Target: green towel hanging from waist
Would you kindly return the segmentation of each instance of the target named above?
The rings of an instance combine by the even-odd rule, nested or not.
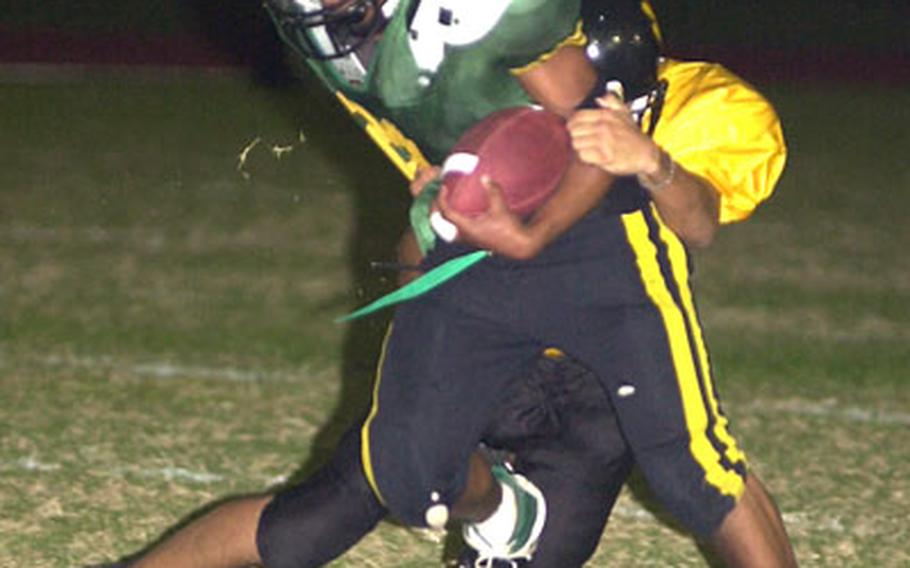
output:
[[[434,268],[402,287],[392,292],[349,314],[336,319],[337,323],[349,322],[389,306],[415,298],[446,282],[492,254],[488,251],[482,250],[456,257]]]

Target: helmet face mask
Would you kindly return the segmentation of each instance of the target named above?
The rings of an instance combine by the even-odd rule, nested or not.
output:
[[[265,6],[271,14],[282,37],[305,57],[320,60],[324,60],[344,57],[355,52],[374,36],[380,29],[383,21],[380,15],[378,0],[349,0],[325,7],[323,0],[265,0]]]
[[[323,69],[337,81],[355,89],[363,89],[368,73],[368,65],[357,52],[369,43],[381,30],[386,21],[380,9],[383,0],[336,0],[329,2],[325,0],[264,0],[265,7],[270,14],[282,39],[300,55],[307,59],[324,62]]]

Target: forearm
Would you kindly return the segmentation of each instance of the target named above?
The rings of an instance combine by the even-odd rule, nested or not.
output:
[[[614,176],[601,169],[584,163],[577,156],[567,170],[557,191],[534,215],[527,224],[525,249],[516,258],[527,259],[537,255],[540,251],[593,209],[609,191]],[[582,49],[568,46],[560,50],[548,61],[534,70],[521,76],[519,80],[533,99],[546,108],[567,118],[590,91],[597,77]]]
[[[616,175],[636,176],[641,184],[650,194],[662,218],[675,233],[690,246],[701,247],[710,244],[719,225],[719,192],[708,182],[684,169],[651,138],[644,134],[623,103],[613,95],[597,100],[602,108],[581,110],[574,114],[568,124],[575,151],[581,160]]]
[[[567,170],[558,190],[534,215],[526,225],[527,242],[523,251],[514,256],[520,259],[532,258],[597,206],[608,192],[613,179],[612,175],[597,167],[585,164],[576,159]]]
[[[447,203],[446,186],[442,188],[437,204],[444,216],[457,227],[460,239],[499,255],[520,260],[532,258],[594,208],[608,192],[613,178],[612,174],[585,163],[576,155],[564,175],[559,187],[549,200],[526,222],[507,209],[495,180],[488,180],[489,206],[484,214],[470,217],[453,210]],[[567,118],[594,86],[596,75],[585,55],[584,50],[577,46],[563,46],[549,57],[517,74],[517,79],[533,101],[549,111]]]
[[[720,197],[718,191],[707,181],[689,172],[655,145],[654,160],[638,174],[638,178],[643,187],[649,192],[654,203],[664,222],[688,245],[698,248],[708,246],[713,240],[719,225],[719,213]]]

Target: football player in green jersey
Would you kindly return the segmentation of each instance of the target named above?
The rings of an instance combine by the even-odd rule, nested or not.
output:
[[[423,14],[417,8],[418,2],[410,3],[413,10],[407,11],[405,20],[404,4],[391,11],[392,3],[387,3],[383,6],[389,13],[398,15],[397,33],[394,18],[384,26],[382,44],[372,45],[363,39],[376,29],[366,21],[381,11],[377,3],[371,2],[341,3],[328,11],[316,2],[313,17],[320,22],[323,29],[335,28],[342,23],[350,23],[350,34],[339,34],[348,39],[344,42],[328,41],[329,37],[316,31],[313,36],[323,49],[330,43],[340,48],[334,53],[330,64],[320,70],[327,83],[337,85],[340,97],[348,108],[362,117],[370,128],[375,128],[390,142],[389,146],[396,155],[404,155],[414,148],[385,117],[377,121],[365,109],[374,105],[377,99],[399,97],[393,107],[400,102],[404,109],[414,102],[400,96],[406,93],[401,89],[393,89],[384,94],[382,87],[386,82],[377,80],[371,89],[368,77],[372,74],[353,56],[375,48],[369,64],[376,76],[403,77],[404,83],[424,87],[428,76],[435,72],[434,53],[447,45],[471,44],[476,38],[473,34],[487,35],[503,15],[506,7],[519,7],[518,15],[524,29],[496,36],[494,42],[488,45],[487,57],[456,57],[448,59],[445,65],[457,73],[491,73],[494,69],[501,69],[514,58],[524,60],[529,55],[520,55],[524,51],[536,49],[531,44],[540,43],[544,46],[550,39],[526,41],[532,19],[539,22],[542,13],[530,19],[522,15],[521,3],[534,8],[535,2],[506,2],[485,4],[476,2],[452,21],[468,35],[448,34],[444,45],[428,41],[437,34],[424,34],[424,40],[417,43],[414,52],[421,54],[416,60],[399,65],[393,57],[382,64],[382,53],[401,52],[401,42],[409,37],[413,41],[417,30],[427,30],[434,25],[433,19],[427,20],[427,14],[440,10],[440,6],[427,1]],[[489,75],[488,84],[493,87],[479,97],[475,93],[467,91],[469,97],[460,96],[456,85],[443,83],[445,89],[435,91],[436,95],[427,97],[418,92],[427,112],[419,117],[421,120],[410,119],[419,125],[434,116],[452,118],[451,106],[457,101],[457,109],[465,109],[453,124],[444,129],[434,127],[421,136],[415,127],[408,134],[420,142],[431,157],[441,158],[449,142],[435,137],[440,131],[454,141],[458,132],[493,109],[516,104],[526,104],[531,98],[510,75]],[[216,538],[222,551],[208,558],[208,562],[223,561],[230,556],[231,545],[250,542],[249,525],[233,522],[239,518],[249,518],[251,514],[257,515],[265,501],[248,500],[229,504],[216,510],[213,514],[179,532],[163,546],[155,548],[137,562],[141,566],[192,564],[198,561],[202,566],[206,559],[200,551],[206,550],[206,546],[197,546],[195,552],[185,553],[187,544],[206,542],[206,538],[214,533],[208,528],[220,524],[220,519],[226,519],[224,526],[233,525],[226,532],[231,538]],[[571,73],[567,85],[550,84],[539,90],[540,94],[555,90],[557,94],[550,99],[565,113],[570,111],[574,103],[561,102],[564,95],[560,90],[566,86],[577,86],[578,73]],[[588,80],[593,78],[580,51],[575,49],[575,58],[568,61],[586,71]],[[488,465],[484,464],[477,469],[486,475],[488,487],[500,488],[500,484],[492,482]],[[530,69],[527,74],[539,83],[546,80],[547,75],[538,69]],[[598,180],[609,178],[594,168],[584,167],[591,177]],[[566,31],[573,32],[578,11],[577,6],[569,12],[573,14]],[[396,118],[403,124],[416,114],[408,110]],[[339,458],[331,472],[346,468],[350,463]],[[247,547],[232,558],[251,558]],[[617,433],[615,446],[621,453],[624,448],[614,426],[613,431]],[[551,5],[545,16],[551,18],[559,13],[552,10],[557,6]],[[405,37],[401,33],[404,20],[411,27]],[[573,40],[576,48],[580,45],[581,37],[576,34]],[[268,552],[271,547],[261,542],[259,548]],[[355,436],[353,444],[342,444],[342,449],[359,443]],[[341,449],[339,456],[350,455]],[[267,564],[271,565],[277,562],[270,558]],[[375,73],[375,69],[383,69],[383,73]],[[281,508],[273,505],[269,511]],[[586,85],[579,93],[589,90]],[[601,467],[597,469],[602,473],[606,468]],[[472,464],[481,463],[473,459]],[[280,512],[272,516],[281,517]],[[541,524],[537,521],[537,532]],[[558,37],[551,33],[550,38]]]
[[[747,476],[745,462],[717,402],[703,340],[691,298],[685,244],[704,245],[711,241],[721,216],[721,196],[712,181],[679,166],[665,151],[658,151],[634,168],[613,164],[604,170],[622,175],[637,174],[638,184],[618,186],[601,205],[603,184],[583,168],[569,169],[561,190],[529,223],[522,223],[500,207],[479,218],[465,218],[439,204],[467,242],[510,258],[537,262],[523,265],[502,261],[498,267],[485,266],[441,292],[432,300],[399,309],[381,376],[393,375],[394,383],[379,381],[374,409],[363,430],[364,466],[371,484],[398,516],[417,525],[427,521],[419,513],[452,503],[462,480],[446,473],[459,465],[442,458],[437,470],[414,472],[429,460],[440,459],[418,429],[440,419],[420,411],[445,407],[454,399],[487,388],[519,367],[495,366],[510,355],[519,359],[533,351],[513,345],[528,339],[555,338],[554,343],[564,342],[596,369],[620,414],[621,425],[647,478],[669,509],[696,534],[711,538],[722,556],[731,563],[793,563],[793,558],[780,519],[754,475]],[[579,92],[571,80],[552,88],[554,67],[584,84],[585,66],[574,63],[571,38],[530,64],[510,70],[525,90],[545,106],[559,112]],[[631,265],[607,252],[610,270],[576,273],[578,280],[568,276],[570,264],[588,262],[589,244],[602,254],[612,246],[630,251]],[[573,312],[574,302],[558,303],[574,294],[586,294],[600,310],[622,307],[618,316],[605,314],[592,325],[604,325],[595,341],[577,329],[590,330],[590,311]],[[426,360],[409,353],[407,346],[420,345],[419,337],[435,337],[437,332],[462,349]],[[441,377],[446,386],[468,376],[475,381],[453,397],[413,394],[435,388],[407,378]],[[511,277],[516,274],[539,287],[516,302]],[[482,323],[468,322],[453,335],[446,335],[453,309]],[[533,305],[547,315],[542,317],[551,327],[539,330],[535,317],[514,317]],[[582,283],[599,278],[604,289],[579,291],[564,282]],[[424,86],[446,88],[444,75],[424,79]],[[447,26],[458,19],[456,12],[440,14],[436,24]],[[640,389],[653,399],[647,412],[638,407]],[[474,48],[501,36],[494,34],[472,39]],[[411,444],[399,453],[392,439],[403,436]],[[638,284],[610,279],[623,270]],[[443,259],[449,251],[431,253],[428,266]],[[427,496],[422,504],[410,500],[416,488]],[[585,216],[595,205],[607,219]],[[540,301],[557,303],[562,308],[548,310]],[[606,235],[615,228],[621,236],[614,242]],[[641,302],[649,303],[648,314],[638,312]],[[669,418],[658,425],[651,421],[655,415]],[[446,441],[456,446],[460,440],[449,435]],[[493,354],[478,364],[484,350]],[[586,226],[600,225],[586,236]],[[562,322],[561,333],[549,334]],[[404,411],[395,402],[405,400]]]
[[[595,77],[582,49],[583,39],[577,32],[579,5],[573,1],[535,0],[466,3],[404,0],[393,8],[366,65],[360,62],[361,50],[347,51],[321,33],[335,25],[318,19],[317,29],[300,24],[309,16],[304,10],[291,15],[283,29],[307,37],[297,42],[314,59],[330,55],[329,64],[318,66],[325,80],[351,102],[386,124],[392,123],[438,163],[465,130],[494,110],[537,102],[566,116],[592,89]],[[380,406],[374,404],[361,432],[362,465],[372,489],[392,514],[410,525],[442,527],[450,516],[475,522],[489,517],[494,523],[467,529],[466,537],[492,544],[486,556],[513,558],[529,557],[543,525],[544,502],[537,490],[522,477],[503,472],[497,480],[487,479],[478,493],[467,482],[470,470],[483,473],[487,466],[460,450],[468,439],[472,448],[479,442],[489,405],[506,389],[502,384],[477,409],[476,420],[462,428],[419,428],[417,422],[431,423],[439,409],[455,409],[471,400],[461,389],[468,386],[463,380],[445,380],[439,372],[431,375],[454,388],[439,388],[433,379],[411,385],[403,381],[377,381],[377,396],[387,401]],[[609,188],[610,175],[577,161],[566,172],[562,188],[533,220],[534,237],[500,252],[512,257],[530,258],[595,206]],[[394,325],[385,362],[397,366],[421,349],[416,345],[404,347],[429,335],[400,320]],[[464,247],[439,245],[427,258],[430,265],[460,254]],[[505,375],[527,370],[507,367],[524,361],[503,356]],[[383,375],[417,376],[415,369],[397,369]],[[375,5],[359,12],[363,17],[378,14]],[[441,361],[433,369],[457,368]],[[427,450],[438,455],[428,460],[421,456]],[[353,18],[357,12],[343,11],[339,13]],[[317,10],[312,16],[319,19],[324,13]],[[405,305],[404,312],[420,303]],[[393,6],[386,1],[379,10]],[[489,371],[499,365],[483,365]]]
[[[252,505],[252,504],[247,507],[247,509],[244,509],[244,505],[241,503],[234,504],[233,510],[230,505],[224,510],[229,512],[232,515],[238,515],[238,513],[241,517],[244,513],[244,511],[247,511],[247,515],[249,515],[249,512],[253,511],[257,513],[259,509],[257,509],[263,502],[258,503],[260,504]],[[318,511],[322,510],[317,507],[318,503],[310,501],[305,501],[297,503],[297,505],[304,508],[305,511],[307,506],[313,507],[306,512],[316,515]],[[408,149],[406,144],[399,141],[399,145],[394,150],[400,155],[404,155]],[[574,565],[578,562],[572,563],[574,562],[566,562],[564,563],[540,564],[541,565],[557,565],[561,566],[570,565]],[[247,538],[247,543],[248,541],[249,534],[239,534],[236,536],[240,537]],[[361,101],[367,102],[368,97],[365,97],[361,92]],[[185,554],[181,560],[181,565],[184,565],[182,561],[189,560]],[[304,547],[304,544],[298,543],[298,547]],[[330,511],[325,511],[328,519]],[[206,564],[204,563],[198,565],[215,565],[210,563]],[[200,532],[197,532],[197,534],[204,534],[205,530]],[[285,543],[289,546],[293,546],[293,543]],[[604,163],[597,163],[603,167]],[[670,181],[665,184],[669,184],[673,182],[673,180]],[[310,536],[316,537],[316,534],[311,534]],[[221,545],[224,546],[224,541],[221,541]],[[665,174],[668,172],[657,172]],[[178,565],[176,564],[166,564],[169,565]],[[351,103],[349,100],[348,104],[351,105]],[[300,564],[303,565],[311,565],[309,564]],[[670,175],[666,177],[674,177]],[[154,565],[153,563],[148,565]],[[190,563],[185,565],[191,565]],[[271,563],[266,565],[272,565]],[[204,548],[203,546],[199,548]],[[659,181],[661,180],[656,180]],[[339,452],[342,453],[344,452]],[[572,533],[567,533],[570,534]]]

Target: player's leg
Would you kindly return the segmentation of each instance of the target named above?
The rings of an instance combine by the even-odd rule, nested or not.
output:
[[[441,305],[434,294],[399,307],[384,349],[372,407],[363,429],[364,465],[368,480],[380,499],[398,519],[412,526],[440,526],[455,513],[463,513],[471,522],[485,515],[485,508],[462,507],[471,456],[508,385],[536,360],[539,346],[505,331],[498,323],[452,311],[449,305]],[[476,501],[482,502],[485,494],[481,492]]]
[[[366,482],[360,463],[359,429],[355,428],[346,435],[330,461],[302,483],[278,492],[274,495],[235,499],[222,504],[169,536],[140,556],[127,563],[110,565],[137,568],[238,568],[261,563],[270,568],[304,568],[321,566],[343,553],[369,532],[386,514]]]
[[[729,429],[714,386],[710,366],[688,281],[688,259],[680,242],[648,210],[623,216],[636,264],[648,302],[593,315],[611,327],[599,336],[605,345],[596,345],[582,339],[577,342],[579,357],[594,366],[612,400],[623,431],[648,484],[667,509],[693,533],[717,545],[719,552],[738,565],[791,566],[793,557],[778,517],[756,491],[757,484],[748,483],[745,458]]]
[[[321,566],[341,555],[368,533],[386,514],[385,508],[379,503],[365,479],[360,460],[359,432],[351,431],[338,449],[331,463],[299,485],[278,493],[263,512],[258,531],[259,551],[263,564],[269,568],[304,568]],[[477,494],[491,490],[490,464],[478,450],[471,455],[472,465],[466,482],[469,490]]]
[[[301,484],[277,494],[264,510],[258,529],[259,552],[263,564],[269,568],[304,568],[321,566],[338,557],[366,535],[386,515],[386,511],[376,499],[364,476],[360,461],[359,432],[353,436],[349,434],[337,451],[331,463]],[[483,460],[480,452],[475,451],[471,458],[478,465],[469,472],[467,484],[479,493],[489,484],[490,470],[489,462]]]
[[[669,352],[686,343],[679,338],[661,343],[649,339],[651,332],[642,330],[637,322],[650,318],[628,317],[618,344],[630,355],[620,365],[611,381],[612,397],[619,419],[636,461],[654,494],[673,516],[697,537],[709,543],[729,566],[794,566],[793,555],[779,516],[759,483],[748,474],[745,459],[729,429],[709,376],[702,372],[707,366]],[[667,345],[667,352],[661,353],[661,347],[644,352],[636,352],[636,345]]]
[[[371,411],[364,428],[364,468],[374,490],[395,517],[412,526],[442,527],[451,519],[465,521],[464,534],[484,559],[515,559],[529,556],[543,527],[546,511],[544,496],[525,478],[503,468],[470,467],[472,454],[512,382],[523,375],[539,357],[540,345],[523,335],[513,333],[505,322],[510,316],[507,306],[515,300],[511,287],[493,282],[492,293],[485,285],[503,272],[479,265],[473,271],[459,277],[459,287],[448,287],[398,308],[386,346]],[[485,490],[475,493],[470,492],[469,470],[485,475]],[[492,513],[484,504],[495,503]]]
[[[261,512],[269,501],[269,496],[233,500],[218,506],[210,512],[179,529],[139,558],[129,563],[130,568],[238,568],[259,563],[256,542],[256,532]]]
[[[729,566],[796,566],[797,562],[779,512],[771,497],[755,475],[751,472],[747,479],[745,491],[735,506],[709,540],[719,557]]]
[[[258,550],[263,564],[269,568],[305,568],[322,566],[341,555],[372,530],[386,516],[386,511],[378,501],[366,481],[361,464],[359,428],[352,428],[336,449],[331,461],[302,483],[277,493],[264,510],[257,531]]]
[[[564,357],[541,359],[533,374],[522,383],[488,435],[491,444],[507,448],[515,454],[515,468],[541,489],[547,500],[547,521],[533,557],[527,566],[569,568],[583,565],[595,551],[617,497],[632,467],[632,457],[619,429],[612,407],[597,378],[578,363]]]

